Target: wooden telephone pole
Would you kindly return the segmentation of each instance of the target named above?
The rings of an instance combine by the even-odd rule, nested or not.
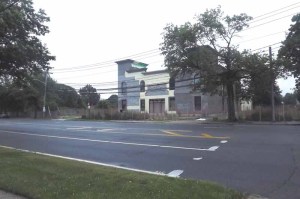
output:
[[[269,47],[269,58],[270,64],[271,80],[271,97],[272,113],[272,121],[275,122],[275,108],[274,93],[274,73],[272,59],[272,49],[273,48]]]

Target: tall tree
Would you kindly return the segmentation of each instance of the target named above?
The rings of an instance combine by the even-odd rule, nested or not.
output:
[[[109,103],[111,108],[117,108],[118,106],[118,96],[116,95],[111,95],[107,100]]]
[[[34,111],[36,116],[37,111],[41,111],[43,106],[43,101],[45,89],[45,75],[40,73],[33,76],[27,77],[25,81],[18,79],[12,81],[9,79],[0,83],[0,112],[16,112],[14,113],[23,112],[27,112]],[[49,76],[47,79],[46,100],[46,107],[50,107],[51,110],[55,110],[59,107],[83,107],[79,95],[74,88],[63,84],[59,84],[55,81]]]
[[[300,90],[300,13],[292,17],[292,21],[293,23],[289,29],[289,32],[285,40],[282,44],[284,44],[283,45],[279,51],[278,55],[280,59],[283,59],[286,69],[291,72],[296,79],[296,85]]]
[[[89,104],[89,105],[93,106],[97,105],[100,99],[100,94],[98,94],[96,89],[89,84],[88,84],[84,87],[79,89],[79,93],[86,106]]]
[[[244,67],[244,77],[241,82],[242,86],[241,93],[241,97],[247,99],[251,99],[254,106],[261,105],[271,105],[271,93],[272,75],[274,74],[276,77],[280,75],[280,67],[275,67],[279,70],[271,69],[269,65],[269,59],[268,55],[262,54],[252,54],[244,50],[243,57],[241,63]],[[281,92],[279,87],[275,83],[274,87],[275,101],[276,104],[280,104],[282,99],[281,98]]]
[[[17,113],[21,112],[25,112],[28,110],[32,110],[36,112],[41,106],[42,99],[39,92],[38,92],[37,88],[31,87],[24,85],[20,86],[19,82],[6,82],[1,84],[0,89],[0,112],[13,112]]]
[[[239,82],[242,77],[243,66],[238,62],[241,55],[237,49],[237,46],[233,45],[232,41],[237,35],[241,31],[249,25],[247,24],[252,18],[246,14],[242,14],[230,16],[224,16],[224,14],[218,6],[216,9],[207,10],[204,13],[197,16],[195,24],[187,23],[179,27],[172,24],[167,25],[164,30],[163,37],[163,42],[160,49],[165,57],[165,64],[172,74],[182,74],[191,72],[200,74],[202,81],[207,92],[213,93],[221,86],[225,86],[227,91],[228,101],[228,118],[231,122],[236,120],[234,102],[235,98],[234,93],[234,85]]]
[[[300,88],[296,89],[295,89],[294,93],[299,103],[300,101]]]
[[[48,33],[49,29],[44,23],[50,21],[43,10],[34,11],[32,0],[1,0],[0,3],[0,77],[6,76],[8,77],[20,79],[27,75],[40,71],[49,69],[49,61],[54,60],[56,57],[51,56],[46,46],[40,41],[39,37]]]
[[[283,102],[287,105],[296,105],[297,103],[297,96],[296,92],[292,93],[286,93],[284,97],[283,98]]]
[[[64,84],[56,84],[55,92],[57,93],[58,97],[58,105],[64,107],[80,107],[80,103],[77,101],[81,99],[79,94],[77,93],[75,89],[71,87]]]

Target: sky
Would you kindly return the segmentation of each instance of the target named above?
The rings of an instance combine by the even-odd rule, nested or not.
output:
[[[284,40],[290,26],[292,16],[298,12],[300,7],[300,1],[290,0],[282,1],[278,0],[268,1],[216,0],[203,1],[197,0],[154,0],[150,1],[134,0],[112,0],[108,1],[90,0],[81,1],[77,0],[33,0],[34,7],[44,9],[51,20],[48,24],[51,33],[41,38],[50,50],[51,54],[56,56],[56,61],[51,62],[51,77],[59,83],[63,83],[78,89],[88,84],[98,89],[105,88],[117,88],[117,66],[114,61],[125,59],[132,59],[149,64],[148,71],[163,69],[163,58],[160,54],[159,47],[162,42],[162,35],[164,27],[168,24],[180,25],[188,21],[193,22],[195,16],[203,13],[207,9],[216,8],[219,4],[226,15],[245,13],[255,18],[250,24],[250,28],[240,33],[238,37],[234,39],[233,43],[238,44],[240,49],[251,49],[255,52],[269,52],[267,47],[271,45],[275,54],[279,48],[280,42]],[[281,79],[277,81],[284,94],[293,90],[295,83],[293,77],[286,80]],[[102,98],[106,98],[110,95],[102,95]]]

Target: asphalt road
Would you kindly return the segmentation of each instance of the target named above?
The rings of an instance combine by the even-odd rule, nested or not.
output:
[[[300,199],[300,126],[294,125],[281,125],[203,124],[195,122],[175,122],[169,123],[147,122],[98,122],[76,121],[46,120],[26,120],[0,119],[0,145],[44,153],[109,164],[134,169],[168,174],[188,178],[212,181],[243,192],[260,195],[274,199]]]

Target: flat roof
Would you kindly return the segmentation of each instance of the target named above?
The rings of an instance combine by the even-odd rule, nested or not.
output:
[[[151,71],[143,73],[145,75],[159,74],[162,73],[169,73],[168,69],[165,69],[161,70]]]
[[[120,63],[124,63],[129,62],[131,63],[135,61],[131,59],[125,59],[123,60],[118,61],[114,62],[118,64]]]

